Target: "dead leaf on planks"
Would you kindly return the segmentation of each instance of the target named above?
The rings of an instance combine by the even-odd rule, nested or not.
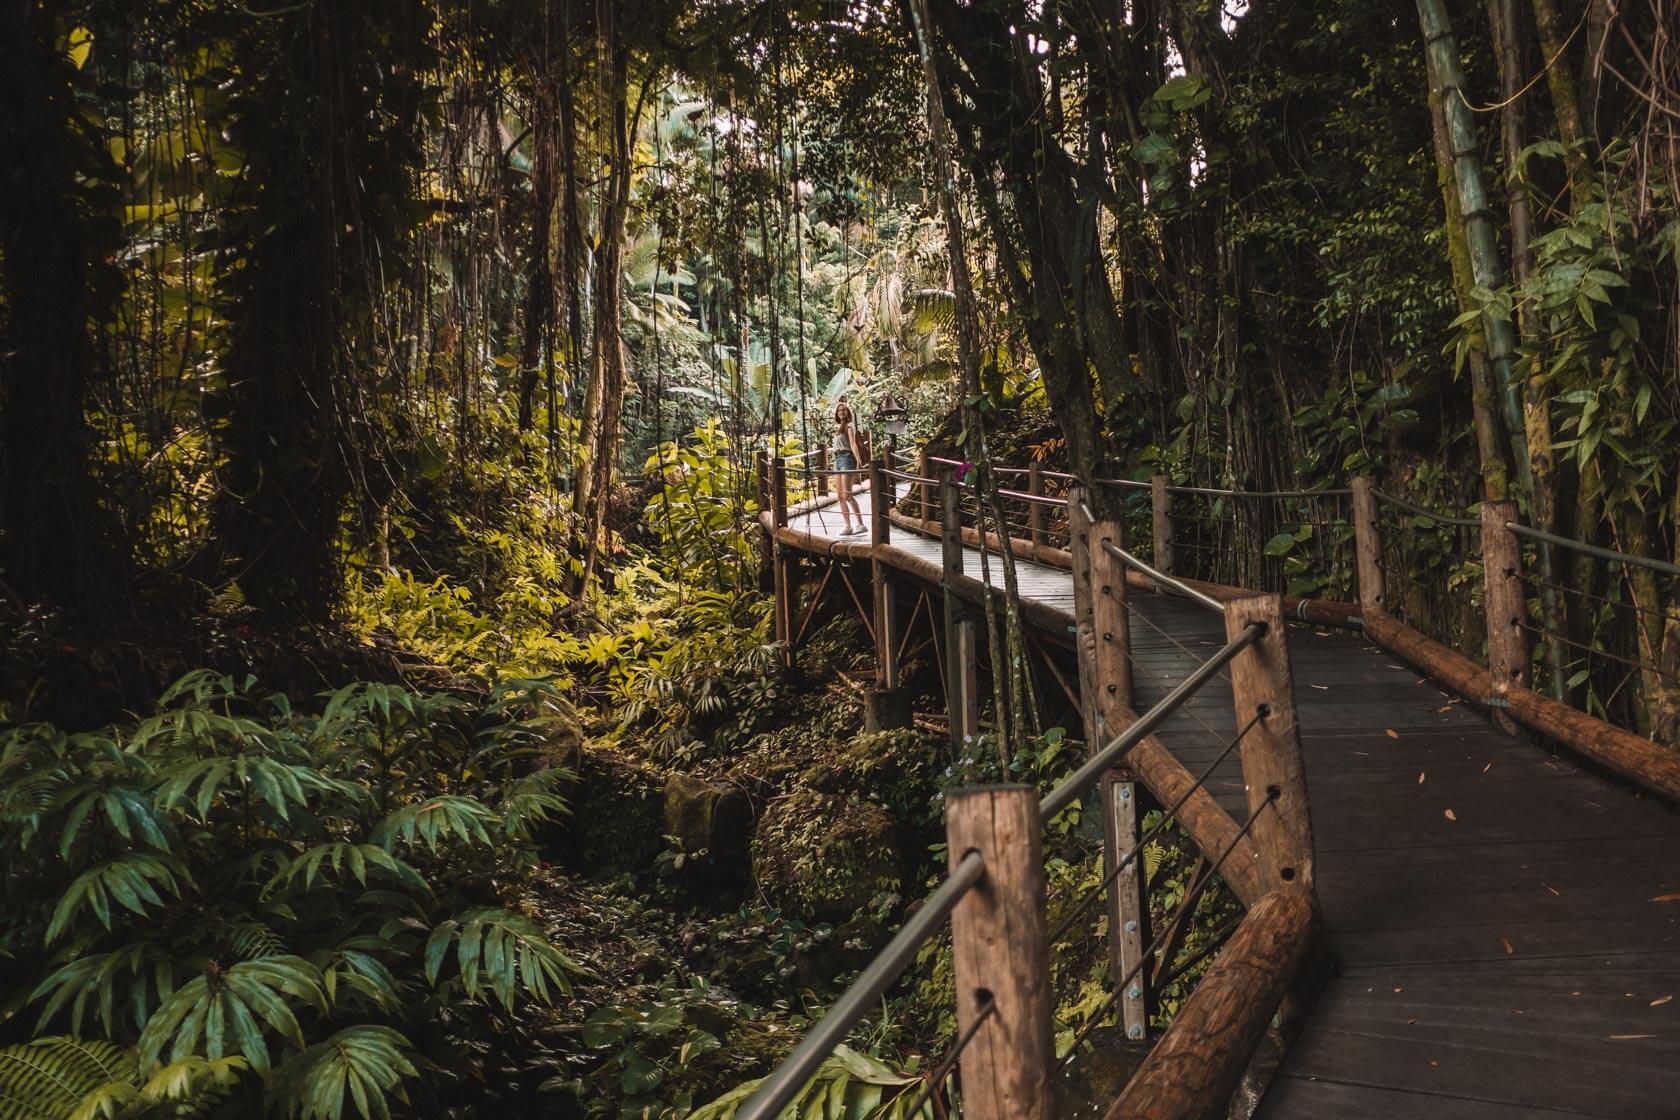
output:
[[[1648,901],[1655,902],[1673,902],[1680,901],[1680,893],[1671,893],[1653,897]]]
[[[1669,994],[1650,1001],[1649,1006],[1654,1007],[1662,1006],[1671,1002],[1674,998],[1673,994]]]
[[[1512,942],[1508,938],[1502,937],[1500,940],[1500,944],[1504,951],[1508,955],[1514,955],[1515,950]]]
[[[1607,1037],[1611,1040],[1635,1040],[1648,1039],[1658,1037],[1654,1034],[1646,1033],[1639,1033],[1637,1034],[1613,1034]]]
[[[1444,815],[1447,820],[1456,822],[1457,818],[1455,812],[1450,808],[1444,809]]]
[[[1386,729],[1385,733],[1389,738],[1397,739],[1401,736],[1393,729]]]
[[[1425,780],[1425,772],[1420,772],[1418,779],[1418,784],[1423,784]]]
[[[1316,684],[1311,684],[1310,687],[1320,690],[1329,690],[1329,686]]]

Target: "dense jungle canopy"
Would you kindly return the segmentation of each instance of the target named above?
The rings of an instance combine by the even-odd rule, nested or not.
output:
[[[874,432],[903,401],[912,439],[969,461],[1252,489],[1339,487],[1360,473],[1414,504],[1459,512],[1508,496],[1538,529],[1680,563],[1680,18],[1669,0],[1417,0],[1415,8],[1341,0],[246,0],[0,0],[0,921],[0,1115],[397,1115],[729,1116],[729,1090],[765,1073],[941,866],[938,790],[956,774],[1039,780],[1072,749],[1058,727],[1002,728],[1003,749],[953,759],[928,727],[861,736],[855,689],[869,644],[836,608],[796,671],[779,659],[760,573],[754,455],[827,446],[842,398]],[[1552,693],[1669,744],[1680,740],[1680,586],[1589,559],[1560,559],[1535,611],[1572,640],[1537,644],[1534,676]],[[845,1063],[824,1067],[848,1116],[910,1115],[904,1090],[952,1037],[949,948],[928,951]],[[1234,562],[1314,596],[1345,593],[1351,559],[1301,530],[1241,542]],[[1465,632],[1473,568],[1447,527],[1422,520],[1413,614]],[[1095,942],[1070,948],[1061,1020],[1076,1024],[1097,1005],[1106,958]],[[1085,834],[1067,828],[1060,873],[1079,880]],[[1187,876],[1189,855],[1163,844],[1151,874]],[[43,1083],[16,1054],[48,1055],[61,1074]]]

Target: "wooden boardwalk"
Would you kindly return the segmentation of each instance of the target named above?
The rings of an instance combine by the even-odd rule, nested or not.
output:
[[[1299,626],[1289,636],[1316,844],[1317,885],[1330,947],[1339,964],[1259,1109],[1266,1118],[1430,1118],[1610,1117],[1643,1120],[1680,1116],[1680,815],[1495,728],[1358,634]],[[1135,591],[1130,595],[1136,707],[1144,710],[1225,642],[1222,620],[1187,600]],[[1200,772],[1235,732],[1229,686],[1221,679],[1173,715],[1158,737],[1190,770]],[[1072,577],[1060,568],[1022,562],[1022,594],[1073,618]],[[1237,821],[1246,817],[1241,770],[1235,751],[1210,779],[1209,789]],[[841,521],[831,509],[790,519],[811,554],[831,552]],[[940,542],[895,529],[886,562],[898,554],[939,562]],[[965,571],[979,576],[978,553],[966,549]]]

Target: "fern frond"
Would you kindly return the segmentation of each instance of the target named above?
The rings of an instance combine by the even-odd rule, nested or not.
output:
[[[120,1087],[126,1085],[131,1096],[136,1078],[132,1054],[112,1042],[84,1041],[69,1037],[48,1037],[0,1049],[0,1120],[61,1120],[79,1112],[85,1100],[95,1093],[106,1099],[120,1094]]]

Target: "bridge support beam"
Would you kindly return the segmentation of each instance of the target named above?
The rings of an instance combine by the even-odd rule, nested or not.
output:
[[[766,451],[759,450],[754,453],[754,466],[756,497],[760,510],[773,510],[770,457]],[[775,544],[773,530],[761,529],[760,565],[758,579],[759,591],[772,594],[775,590],[774,563]]]
[[[871,462],[869,479],[871,541],[876,551],[871,563],[872,599],[877,673],[874,689],[866,696],[865,728],[871,731],[910,727],[914,722],[908,695],[901,689],[899,653],[902,642],[897,621],[896,588],[887,565],[881,561],[878,549],[891,543],[891,525],[888,513],[894,494],[890,477],[886,473],[887,461],[878,456]]]
[[[952,748],[958,756],[978,730],[979,709],[977,627],[971,612],[954,587],[951,577],[963,575],[964,565],[959,503],[960,493],[953,471],[945,468],[940,477],[942,566],[942,577],[946,651],[947,693]]]
[[[779,542],[772,542],[772,556],[774,601],[773,626],[775,639],[782,644],[782,656],[785,664],[792,666],[797,622],[798,564],[797,557]],[[776,529],[786,528],[788,521],[786,460],[778,455],[770,461],[770,493],[772,524]]]
[[[1124,565],[1103,546],[1124,547],[1123,523],[1099,510],[1097,521],[1086,518],[1086,506],[1095,504],[1087,489],[1071,489],[1068,506],[1075,600],[1076,642],[1087,750],[1095,754],[1133,721],[1132,686],[1128,656],[1130,644]],[[1119,994],[1122,1023],[1129,1039],[1142,1039],[1147,1034],[1152,1002],[1147,982],[1148,970],[1141,966],[1144,946],[1149,940],[1149,912],[1141,859],[1133,859],[1114,881],[1107,897],[1111,978],[1115,980],[1136,973]],[[1098,789],[1106,879],[1139,841],[1139,787],[1130,771],[1116,768],[1102,778]]]
[[[964,1113],[968,1120],[1050,1120],[1055,1114],[1055,1050],[1052,1023],[1053,988],[1049,979],[1045,884],[1037,792],[1029,786],[1013,785],[961,789],[948,792],[946,806],[948,848],[953,869],[970,851],[979,851],[985,862],[984,875],[956,907],[951,917],[958,1037],[975,1032],[961,1059],[960,1074]]]

